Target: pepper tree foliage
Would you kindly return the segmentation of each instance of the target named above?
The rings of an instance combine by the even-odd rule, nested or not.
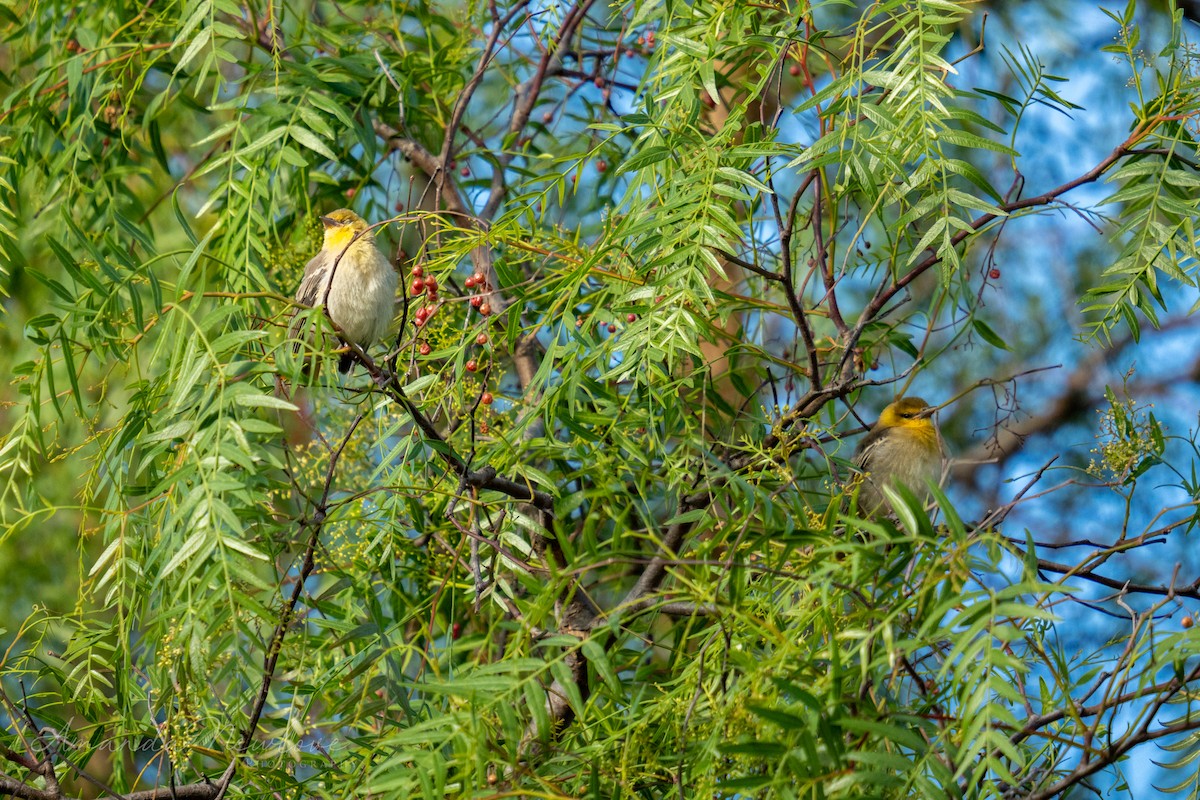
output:
[[[984,301],[999,283],[988,254],[1031,215],[1070,208],[1090,215],[1112,239],[1111,264],[1079,297],[1095,347],[1156,321],[1171,287],[1195,286],[1197,166],[1193,136],[1200,92],[1177,17],[1152,53],[1140,39],[1133,5],[1111,16],[1113,45],[1136,89],[1125,140],[1058,187],[1024,176],[1015,131],[1032,114],[1075,110],[1031,50],[1003,51],[1007,72],[987,91],[963,82],[958,68],[980,54],[981,8],[948,0],[845,3],[637,2],[304,3],[112,2],[86,7],[50,2],[1,7],[0,230],[14,359],[0,455],[1,543],[35,542],[74,565],[61,578],[78,593],[25,610],[0,649],[0,792],[38,800],[109,791],[126,797],[343,796],[1054,796],[1117,766],[1137,746],[1161,739],[1182,748],[1177,775],[1191,785],[1198,635],[1169,619],[1198,588],[1185,576],[1130,583],[1117,555],[1185,534],[1197,518],[1194,502],[1165,510],[1143,528],[1130,517],[1068,564],[1040,547],[1051,531],[1007,529],[1008,515],[1044,493],[1039,471],[1011,502],[965,522],[940,492],[934,516],[904,492],[891,519],[861,519],[853,509],[852,437],[880,406],[941,365],[958,364],[943,404],[1009,376],[972,372],[970,353],[1006,351]],[[359,356],[350,377],[305,368],[287,338],[291,294],[320,237],[316,216],[345,205],[364,215],[403,274],[393,339]],[[1129,499],[1168,445],[1153,414],[1112,394],[1090,492]],[[1068,630],[1095,628],[1119,616],[1120,635],[1079,646]],[[1082,210],[1078,188],[1106,185],[1107,199]],[[1194,495],[1185,466],[1170,479]]]

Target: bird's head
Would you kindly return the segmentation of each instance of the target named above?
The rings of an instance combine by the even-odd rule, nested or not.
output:
[[[878,424],[883,427],[897,427],[913,429],[921,429],[933,426],[929,418],[935,410],[924,400],[918,397],[903,397],[888,405],[882,412]]]
[[[368,224],[354,212],[348,209],[339,209],[319,218],[324,226],[324,247],[335,252],[343,250],[358,236],[358,241],[371,241],[372,237]]]
[[[897,401],[891,404],[880,415],[880,420],[890,427],[903,424],[907,421],[929,419],[929,415],[935,412],[921,397],[902,397]]]
[[[873,430],[889,430],[897,434],[919,442],[931,450],[938,448],[938,432],[930,417],[936,410],[923,399],[916,397],[905,397],[897,400],[886,407],[882,412]]]

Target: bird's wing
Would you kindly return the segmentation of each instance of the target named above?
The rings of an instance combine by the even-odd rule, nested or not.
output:
[[[296,301],[305,305],[313,306],[322,300],[322,291],[330,265],[327,251],[322,250],[310,260],[306,266],[301,282],[295,296]]]
[[[327,281],[326,277],[329,269],[329,260],[328,255],[323,249],[309,261],[305,268],[303,276],[295,295],[297,303],[309,306],[316,306],[323,298],[325,285]],[[289,328],[289,338],[296,339],[303,338],[302,321],[296,318],[298,309],[293,308],[291,314],[293,320]],[[300,352],[301,344],[298,340],[294,346],[294,352]]]
[[[884,436],[886,429],[881,427],[876,427],[867,433],[867,434],[859,443],[855,450],[854,457],[854,462],[860,469],[864,469],[869,461],[874,448]]]

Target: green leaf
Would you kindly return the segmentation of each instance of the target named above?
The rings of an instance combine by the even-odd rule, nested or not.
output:
[[[975,316],[972,320],[972,325],[974,329],[984,341],[996,348],[1004,350],[1011,351],[1011,348],[982,320]]]
[[[235,402],[239,405],[248,407],[263,408],[268,408],[289,411],[297,411],[300,409],[291,402],[276,396],[260,394],[248,394],[244,393],[237,395]]]

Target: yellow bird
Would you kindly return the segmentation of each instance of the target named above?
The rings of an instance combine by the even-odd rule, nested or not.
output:
[[[864,474],[858,508],[867,516],[874,516],[888,504],[882,487],[906,486],[919,497],[928,497],[927,482],[936,484],[940,477],[943,461],[943,451],[939,431],[930,418],[934,410],[920,397],[904,397],[886,406],[877,422],[855,449],[855,463]]]
[[[391,263],[375,244],[374,237],[367,223],[353,211],[340,209],[320,218],[325,229],[322,248],[307,264],[295,298],[298,303],[308,306],[327,304],[329,316],[340,330],[343,339],[355,343],[365,351],[385,335],[393,319],[398,276]],[[355,360],[350,352],[340,355],[338,370],[347,373]],[[291,337],[300,338],[299,324],[291,326]]]

